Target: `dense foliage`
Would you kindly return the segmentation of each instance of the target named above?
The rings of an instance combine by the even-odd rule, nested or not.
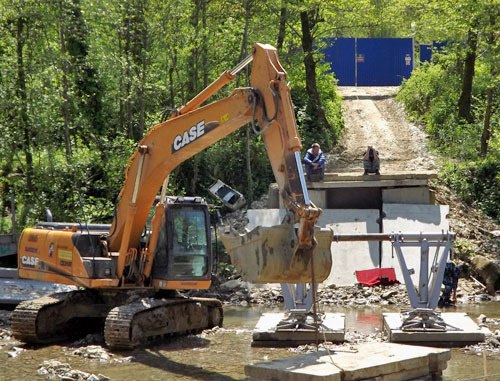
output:
[[[320,50],[310,48],[307,75],[304,60],[304,38],[319,39],[328,35],[327,28],[340,11],[329,10],[319,2],[283,2],[281,6],[266,1],[200,0],[61,0],[41,2],[30,0],[0,0],[0,165],[0,232],[9,230],[10,195],[15,194],[18,224],[25,226],[45,218],[45,209],[50,208],[56,220],[107,222],[111,220],[116,199],[123,184],[126,163],[136,145],[150,128],[159,122],[164,111],[177,108],[191,99],[225,70],[233,67],[248,55],[254,42],[269,43],[278,47],[281,62],[288,72],[304,147],[319,139],[328,150],[334,145],[341,129],[340,104],[333,75],[323,75]],[[208,196],[206,189],[216,177],[244,193],[249,202],[265,192],[273,177],[262,140],[245,127],[181,165],[170,175],[169,192]],[[228,95],[235,87],[248,86],[248,69],[211,100],[216,100]],[[325,118],[317,118],[318,113],[324,114]]]
[[[490,0],[363,0],[354,2],[345,0],[240,0],[59,0],[49,1],[21,0],[0,0],[0,214],[0,232],[9,231],[10,195],[15,195],[19,224],[24,226],[45,218],[45,209],[50,208],[56,220],[109,222],[123,181],[127,160],[145,133],[160,120],[165,110],[175,109],[188,101],[226,70],[232,68],[246,56],[255,41],[277,46],[281,63],[288,73],[299,128],[305,149],[315,140],[328,152],[336,142],[342,127],[341,108],[334,77],[322,63],[321,48],[328,37],[415,37],[415,42],[449,41],[445,54],[435,55],[434,63],[420,67],[403,86],[400,96],[412,116],[425,122],[439,150],[463,162],[447,170],[445,179],[468,198],[475,199],[493,216],[498,208],[498,166],[500,145],[498,136],[499,46],[499,6]],[[273,177],[262,140],[247,126],[184,163],[170,175],[169,192],[207,196],[206,188],[217,177],[242,192],[250,202],[265,192]],[[234,81],[219,92],[212,100],[227,96],[235,87],[248,86],[249,74],[247,69]],[[482,180],[475,189],[465,188],[464,181],[469,175]],[[490,191],[479,191],[488,182]]]
[[[429,38],[445,41],[446,47],[439,51],[435,50],[431,63],[426,63],[413,72],[412,77],[403,83],[398,98],[404,102],[406,109],[413,118],[424,123],[435,147],[446,158],[451,158],[451,162],[444,167],[440,178],[457,192],[467,202],[481,208],[484,212],[500,221],[500,68],[498,64],[500,57],[500,41],[498,34],[500,26],[500,7],[493,2],[483,1],[473,2],[461,0],[452,8],[444,4],[433,4],[429,9],[435,12],[422,13],[422,18],[431,21],[443,23],[443,28],[425,32]]]

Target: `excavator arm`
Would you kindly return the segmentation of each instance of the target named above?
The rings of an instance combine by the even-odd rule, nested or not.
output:
[[[276,50],[269,45],[255,44],[252,50],[253,65],[251,73],[251,88],[236,88],[230,96],[202,107],[198,107],[219,89],[235,77],[236,70],[223,73],[221,77],[181,108],[168,120],[152,128],[140,143],[137,150],[130,160],[116,215],[107,238],[108,251],[118,254],[117,275],[121,278],[125,268],[137,255],[141,234],[147,222],[148,214],[156,195],[164,180],[175,167],[247,123],[252,123],[255,132],[262,135],[276,180],[288,212],[286,224],[256,240],[265,258],[255,257],[256,262],[271,261],[256,273],[271,273],[264,277],[252,276],[248,280],[266,282],[286,281],[292,283],[311,279],[310,272],[316,281],[324,280],[329,272],[321,271],[330,255],[329,242],[327,254],[311,268],[312,254],[316,244],[314,225],[321,212],[308,199],[300,158],[301,145],[285,71],[279,63]],[[145,264],[144,276],[149,277],[154,254],[155,239],[150,239],[151,243],[140,255]],[[223,241],[231,254],[242,255],[248,260],[252,255],[247,246],[231,243],[229,235]],[[153,236],[157,235],[158,223],[153,223]],[[254,263],[243,263],[243,267],[255,268]],[[237,70],[241,69],[252,60],[248,58]],[[270,246],[264,242],[270,238],[274,243]],[[241,242],[249,237],[237,237]],[[258,234],[253,233],[253,243]],[[315,278],[314,270],[317,266],[318,270]],[[298,231],[294,230],[298,222]]]

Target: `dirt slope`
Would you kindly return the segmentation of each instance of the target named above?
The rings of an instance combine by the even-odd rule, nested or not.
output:
[[[437,159],[427,149],[427,136],[423,128],[409,122],[401,105],[394,98],[398,87],[339,87],[338,91],[344,98],[343,106],[345,130],[340,143],[333,153],[327,155],[327,172],[363,172],[362,157],[367,145],[374,145],[379,152],[381,160],[381,173],[390,173],[394,171],[438,170]],[[459,240],[456,246],[461,246],[463,259],[472,253],[483,255],[491,259],[500,258],[500,239],[497,235],[500,230],[500,226],[477,209],[465,204],[448,188],[438,181],[431,183],[431,189],[436,193],[436,201],[440,204],[450,206],[449,220],[451,229],[456,232]]]
[[[428,170],[436,168],[434,159],[426,148],[427,138],[425,133],[420,127],[408,122],[401,105],[394,100],[398,87],[339,87],[338,91],[344,97],[343,108],[345,130],[336,152],[330,155],[327,164],[327,172],[353,172],[362,171],[362,156],[368,145],[373,145],[379,152],[381,160],[381,173],[389,173],[394,171],[415,170]]]

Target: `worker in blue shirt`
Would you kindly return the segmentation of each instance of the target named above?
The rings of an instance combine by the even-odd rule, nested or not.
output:
[[[457,302],[456,291],[457,293],[458,281],[460,275],[464,269],[464,264],[460,264],[456,265],[453,261],[448,261],[445,268],[443,280],[444,290],[439,300],[438,305],[440,307],[449,305],[453,305]]]
[[[306,170],[307,179],[310,183],[312,180],[312,175],[316,176],[319,175],[319,180],[323,180],[324,176],[324,167],[326,159],[325,156],[321,150],[319,143],[313,143],[310,149],[306,153],[305,157],[303,159],[303,163],[305,164]]]

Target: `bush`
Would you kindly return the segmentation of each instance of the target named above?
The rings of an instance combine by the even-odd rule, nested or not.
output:
[[[100,150],[95,147],[81,147],[76,149],[68,162],[62,149],[49,148],[39,151],[34,163],[33,192],[27,191],[24,177],[14,177],[10,185],[15,193],[19,225],[24,226],[34,226],[37,222],[46,220],[45,210],[50,209],[55,221],[78,222],[108,223],[112,220],[115,201],[124,182],[124,176],[127,160],[135,148],[133,143],[125,139],[115,138],[112,142],[108,142],[106,150]]]
[[[458,164],[446,164],[440,178],[462,198],[466,202],[471,205],[479,208],[486,214],[500,222],[500,161],[492,155],[482,160],[466,162]]]

